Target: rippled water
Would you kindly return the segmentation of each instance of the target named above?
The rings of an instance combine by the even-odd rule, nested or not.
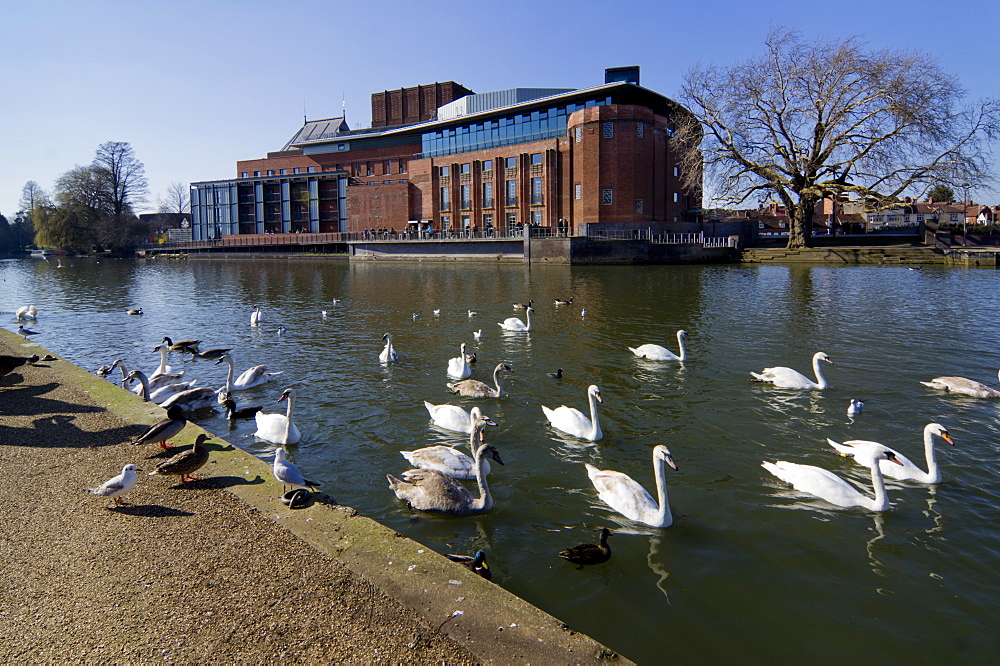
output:
[[[960,375],[995,385],[999,366],[997,272],[986,270],[803,266],[568,267],[492,265],[391,265],[336,262],[147,262],[71,259],[61,267],[39,260],[0,261],[0,312],[35,303],[40,343],[91,371],[121,356],[132,366],[153,370],[159,357],[149,350],[164,336],[203,339],[202,348],[231,347],[238,371],[261,362],[285,374],[272,384],[238,393],[239,402],[284,411],[276,399],[286,385],[300,390],[295,416],[304,440],[290,449],[297,464],[336,499],[443,553],[487,549],[496,582],[633,659],[644,662],[842,660],[938,663],[948,658],[983,662],[1000,654],[997,584],[1000,560],[997,416],[1000,403],[942,395],[918,384],[936,375]],[[446,518],[414,513],[394,498],[384,476],[408,468],[398,451],[461,440],[431,425],[421,401],[480,406],[501,425],[489,432],[507,464],[489,476],[497,506],[480,517]],[[957,443],[938,454],[946,481],[935,487],[889,482],[893,510],[881,516],[858,510],[838,510],[783,487],[758,466],[762,460],[782,459],[821,466],[868,486],[867,472],[826,451],[825,439],[878,439],[921,461],[921,427],[935,420],[946,425]],[[582,463],[627,472],[653,492],[651,447],[668,444],[680,471],[667,471],[676,524],[668,529],[647,528],[617,516],[596,498]],[[502,400],[456,399],[445,390],[445,366],[463,341],[479,355],[473,376],[486,380],[500,360],[515,367]],[[592,444],[562,436],[547,426],[539,405],[586,407],[586,386],[601,386],[604,440]],[[822,349],[837,363],[825,368],[832,387],[822,392],[787,391],[750,383],[748,371],[785,364],[808,372],[810,356]],[[612,527],[612,561],[580,570],[553,553],[595,537],[602,526]],[[198,419],[201,425],[269,461],[274,446],[253,439],[252,420],[230,430],[222,413]],[[684,365],[637,360],[625,347],[652,341],[676,350],[677,329],[687,329],[690,359]],[[505,335],[495,323],[515,314],[511,302],[536,301],[531,333]],[[226,366],[172,356],[171,362],[211,386],[223,385]],[[387,368],[376,361],[383,332],[393,333],[401,359]],[[865,412],[852,424],[844,413],[851,397],[865,399]],[[252,306],[261,305],[267,323],[255,330],[248,325]],[[574,305],[555,307],[552,300],[573,296]],[[126,316],[125,309],[140,306],[144,317]],[[545,376],[562,366],[562,381]]]

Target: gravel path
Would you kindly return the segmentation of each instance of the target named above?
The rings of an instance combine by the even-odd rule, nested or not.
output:
[[[298,662],[323,663],[476,662],[477,658],[336,560],[316,551],[207,478],[181,485],[175,477],[151,477],[141,472],[139,485],[124,498],[129,503],[116,509],[110,499],[84,494],[132,462],[149,471],[163,457],[156,446],[131,447],[128,442],[145,429],[143,424],[126,424],[91,401],[85,393],[58,383],[58,360],[21,368],[0,379],[0,611],[0,658],[4,662],[171,662]],[[25,355],[31,351],[0,337],[0,354]]]

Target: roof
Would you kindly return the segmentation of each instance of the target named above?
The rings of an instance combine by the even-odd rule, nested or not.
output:
[[[349,131],[345,118],[343,116],[310,121],[306,120],[302,126],[280,151],[286,151],[292,149],[295,144],[317,139],[322,136],[340,132]]]

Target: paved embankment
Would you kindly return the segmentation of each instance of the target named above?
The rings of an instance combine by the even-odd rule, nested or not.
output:
[[[281,486],[272,478],[269,465],[213,436],[210,460],[196,481],[181,485],[176,478],[145,475],[123,505],[82,492],[117,474],[129,462],[148,470],[167,456],[154,445],[133,447],[128,443],[164,412],[62,359],[22,367],[0,379],[0,635],[0,657],[5,662],[322,662],[375,663],[419,662],[590,663],[613,656],[596,641],[564,629],[556,619],[401,535],[334,503],[335,497],[293,511],[280,502]],[[0,354],[23,355],[47,351],[0,329]],[[172,443],[189,446],[201,429],[191,423]]]

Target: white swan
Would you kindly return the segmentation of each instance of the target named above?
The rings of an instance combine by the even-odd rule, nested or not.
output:
[[[155,404],[161,404],[173,396],[193,388],[194,381],[188,382],[181,382],[163,385],[155,389],[152,389],[146,375],[139,370],[131,370],[126,379],[129,382],[138,379],[140,383],[140,394],[144,400],[152,402]]]
[[[468,362],[466,354],[466,344],[462,342],[460,347],[461,351],[459,356],[454,358],[449,359],[447,372],[448,376],[457,379],[465,379],[471,376],[471,369]]]
[[[542,405],[542,410],[552,426],[561,431],[576,437],[591,441],[600,440],[603,436],[600,426],[597,409],[597,402],[603,402],[600,389],[595,385],[590,385],[587,391],[590,408],[590,419],[577,409],[563,405],[554,410]]]
[[[493,446],[483,441],[475,450],[474,459],[476,464],[475,475],[480,495],[477,499],[463,486],[453,478],[445,474],[431,470],[410,470],[405,473],[406,482],[387,474],[390,487],[398,498],[407,502],[411,508],[422,511],[433,511],[453,515],[472,515],[489,511],[493,505],[493,499],[490,494],[484,470],[485,456],[489,453],[498,463],[503,464]],[[471,439],[481,438],[481,433],[486,424],[484,419],[480,419],[475,425]]]
[[[174,380],[178,380],[183,376],[185,371],[174,372],[173,368],[167,364],[169,350],[166,345],[161,344],[154,347],[152,351],[160,353],[160,364],[148,377],[151,383],[151,387],[155,388],[157,383],[163,381],[157,378],[162,377]]]
[[[228,354],[225,354],[216,361],[216,364],[225,362],[228,366],[226,385],[223,390],[227,392],[252,388],[268,382],[284,372],[283,371],[273,372],[267,372],[267,365],[261,365],[253,366],[238,376],[234,381],[233,376],[235,372],[233,361]]]
[[[761,463],[762,467],[797,490],[817,497],[842,508],[860,507],[879,512],[888,510],[890,505],[886,492],[883,474],[879,462],[884,459],[900,465],[894,453],[882,445],[872,442],[858,442],[854,450],[857,460],[870,468],[874,493],[874,499],[860,492],[853,486],[838,476],[822,468],[783,461]]]
[[[521,332],[522,331],[530,331],[531,325],[531,313],[534,311],[532,307],[527,307],[525,312],[527,323],[516,317],[507,318],[504,322],[499,322],[498,325],[504,330]]]
[[[501,370],[509,372],[513,372],[511,366],[505,363],[501,363],[496,366],[493,374],[493,378],[495,386],[492,387],[479,380],[467,379],[457,382],[452,382],[447,384],[448,388],[454,393],[467,397],[486,397],[499,398],[504,395],[504,390],[500,380],[499,374]]]
[[[832,360],[823,352],[818,352],[813,355],[812,366],[816,378],[815,382],[797,371],[787,367],[778,367],[766,368],[760,373],[750,373],[753,377],[752,381],[771,383],[778,387],[804,389],[826,389],[829,385],[822,373],[819,365],[821,360],[833,365]]]
[[[379,361],[384,364],[398,360],[398,355],[392,344],[392,337],[389,333],[385,333],[382,338],[385,343],[385,347],[379,355]]]
[[[982,383],[962,377],[946,376],[932,379],[930,382],[921,382],[921,384],[932,388],[977,398],[1000,398],[1000,391],[993,389]],[[997,376],[1000,377],[1000,371]]]
[[[256,327],[261,323],[262,319],[262,314],[259,306],[255,306],[250,316],[250,325]]]
[[[682,362],[686,360],[686,353],[684,341],[687,335],[685,330],[678,330],[677,337],[679,348],[679,355],[676,355],[672,352],[664,347],[654,344],[644,344],[636,348],[628,347],[629,350],[637,356],[648,360],[663,361],[678,361]]]
[[[176,383],[182,383],[182,378],[184,371],[177,373],[165,373],[157,375],[154,377],[147,377],[147,383],[146,385],[149,395],[148,399],[152,400],[152,394],[166,386],[172,385]],[[123,359],[116,359],[110,367],[109,372],[113,371],[116,367],[120,369],[122,376],[121,387],[127,389],[131,382],[127,376],[131,373],[127,368]],[[143,385],[140,383],[130,390],[137,395],[141,395],[143,390]]]
[[[33,305],[29,306],[23,306],[17,309],[15,316],[16,320],[20,321],[29,319],[34,320],[36,319],[36,311]]]
[[[467,434],[473,431],[474,423],[483,416],[479,407],[473,407],[468,413],[460,407],[448,404],[435,405],[424,400],[424,404],[434,424],[444,429]],[[487,425],[494,425],[491,421]]]
[[[943,425],[936,423],[930,423],[924,427],[923,434],[925,458],[928,469],[925,473],[911,461],[899,452],[889,447],[883,447],[895,455],[898,466],[893,464],[887,459],[879,460],[879,466],[883,475],[899,480],[906,480],[930,484],[939,483],[941,479],[941,473],[936,460],[934,436],[938,436],[954,446],[954,442]],[[828,438],[827,442],[836,450],[845,456],[852,457],[860,464],[865,464],[863,456],[866,448],[874,445],[885,446],[875,442],[860,440],[850,440],[839,444]],[[861,456],[859,460],[859,451]]]
[[[286,414],[266,413],[259,412],[255,414],[257,429],[254,436],[273,443],[284,445],[297,443],[302,437],[297,427],[292,421],[292,415],[296,393],[293,388],[286,388],[277,401],[287,400],[287,407]]]
[[[655,482],[659,501],[654,501],[648,492],[638,483],[629,476],[621,472],[606,470],[600,470],[586,463],[588,476],[596,489],[601,500],[618,512],[631,520],[655,527],[669,527],[674,523],[669,504],[664,468],[667,464],[676,471],[676,466],[667,447],[663,445],[656,445],[652,453]]]
[[[476,463],[474,459],[450,446],[439,445],[419,449],[412,451],[400,451],[401,455],[414,467],[421,470],[433,470],[457,479],[470,480],[475,478]],[[474,425],[469,428],[471,436],[469,444],[470,450],[474,452],[478,446],[479,442],[478,435],[482,432],[475,429]],[[489,460],[483,460],[483,474],[488,475],[491,471]],[[483,419],[487,425],[497,425],[490,418],[478,415],[476,423]],[[489,449],[488,455],[502,464],[495,449]],[[406,472],[402,475],[405,480],[410,477],[410,473]]]

